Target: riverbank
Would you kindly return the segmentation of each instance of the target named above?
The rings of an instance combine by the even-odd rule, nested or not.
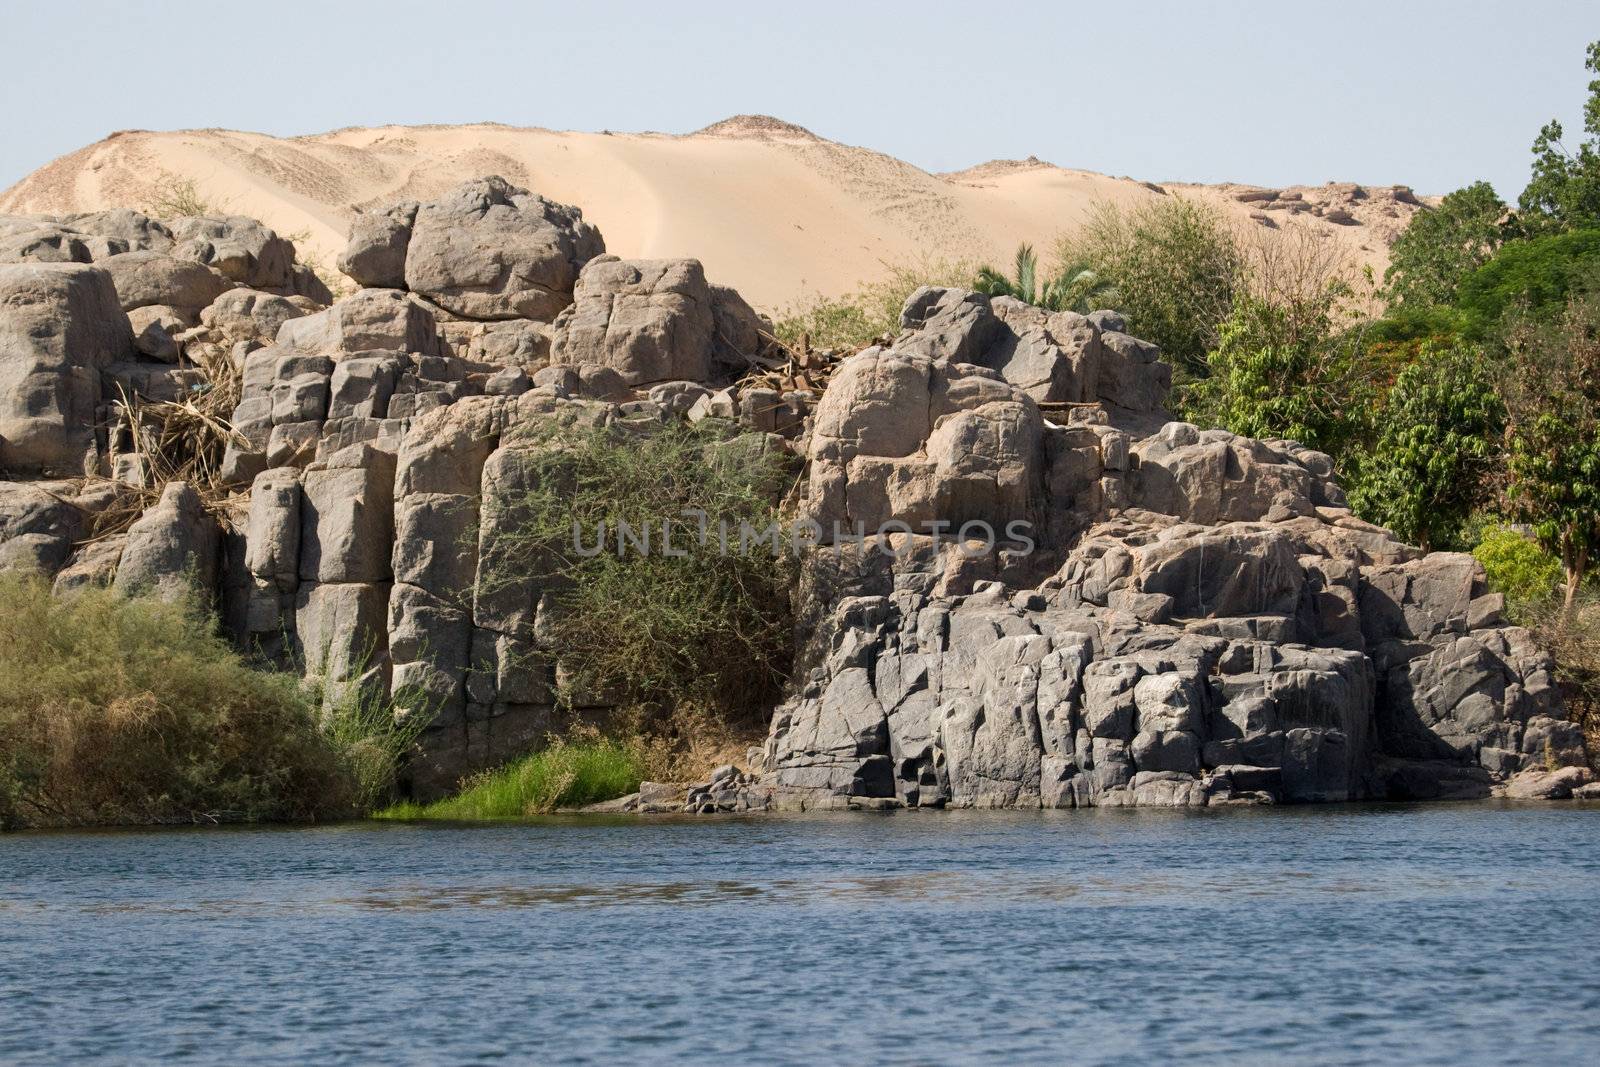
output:
[[[947,812],[931,817],[848,814],[720,819],[555,816],[465,829],[437,824],[364,823],[321,827],[15,834],[0,844],[0,994],[10,1007],[0,1026],[0,1059],[15,1063],[219,1060],[295,1063],[351,1057],[470,1062],[498,1057],[542,1060],[938,1061],[954,1049],[1021,1062],[1105,1063],[1131,1056],[1206,1056],[1259,1064],[1296,1056],[1343,1062],[1381,1060],[1400,1048],[1420,1063],[1589,1060],[1600,987],[1583,946],[1597,939],[1595,805],[1480,802],[1442,805],[1360,804],[1219,811]]]

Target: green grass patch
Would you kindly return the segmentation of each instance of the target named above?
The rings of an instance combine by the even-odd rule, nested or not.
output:
[[[548,748],[500,768],[479,775],[469,781],[461,794],[428,804],[400,803],[379,812],[376,817],[385,819],[465,821],[521,818],[613,799],[636,791],[642,776],[640,755],[628,747],[610,740],[555,743]]]

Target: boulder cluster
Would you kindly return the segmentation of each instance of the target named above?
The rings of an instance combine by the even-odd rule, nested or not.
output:
[[[1161,408],[1166,373],[1148,346],[1122,334],[1116,316],[1054,313],[956,290],[923,289],[908,301],[897,341],[847,358],[819,402],[808,439],[808,506],[818,519],[908,524],[892,554],[849,538],[808,558],[805,591],[815,627],[763,753],[771,804],[858,805],[863,797],[914,805],[1067,807],[1481,796],[1516,774],[1585,764],[1581,732],[1563,717],[1549,657],[1502,615],[1502,597],[1486,591],[1481,567],[1467,554],[1424,553],[1350,513],[1328,457],[1286,440],[1259,441],[1168,420]],[[1000,529],[1019,516],[1031,522],[1031,537],[978,555],[920,533],[935,520]]]
[[[778,391],[748,373],[774,364],[769,328],[734,290],[711,283],[697,260],[620,260],[578,210],[486,177],[431,200],[358,215],[338,267],[356,288],[337,300],[285,240],[252,219],[153,220],[130,210],[64,217],[0,217],[0,479],[0,565],[42,571],[63,594],[91,582],[170,595],[197,582],[240,644],[320,682],[329,699],[358,684],[430,715],[411,786],[423,798],[531,747],[557,723],[557,708],[604,709],[608,695],[583,692],[549,636],[558,589],[538,575],[505,574],[511,523],[553,429],[613,426],[646,434],[677,419],[722,418],[807,466],[790,506],[816,532],[795,593],[800,649],[789,692],[753,765],[641,806],[719,810],[779,807],[1183,805],[1479,795],[1540,773],[1579,788],[1587,774],[1580,730],[1564,719],[1548,656],[1502,612],[1470,556],[1422,552],[1350,514],[1328,457],[1289,441],[1256,441],[1171,421],[1163,408],[1170,368],[1113,313],[1053,312],[961,290],[924,288],[909,298],[895,342],[838,358],[821,388]],[[221,465],[207,485],[160,479],[117,428],[114,400],[180,400],[217,387],[219,374],[236,385]],[[111,535],[92,535],[135,491],[143,513]]]
[[[330,701],[347,685],[365,685],[432,716],[413,775],[419,796],[446,791],[466,774],[523,752],[554,728],[558,686],[579,709],[603,707],[607,696],[570,691],[559,654],[541,637],[551,592],[535,577],[491,575],[511,505],[528,487],[524,461],[548,444],[541,427],[627,426],[645,434],[673,419],[718,416],[745,424],[765,447],[788,448],[809,398],[733,385],[766,350],[765,324],[734,290],[709,282],[697,260],[620,261],[578,211],[489,178],[467,183],[435,201],[358,216],[339,266],[358,288],[338,300],[296,260],[293,245],[251,219],[185,219],[164,223],[127,210],[91,216],[0,218],[0,478],[0,545],[0,564],[52,575],[61,593],[91,582],[172,596],[195,584],[210,592],[227,630],[245,647],[321,683]],[[118,422],[117,401],[176,401],[214,389],[220,374],[238,387],[215,485],[157,484]],[[128,490],[143,490],[151,502],[123,532],[97,537],[103,518],[127,506]]]

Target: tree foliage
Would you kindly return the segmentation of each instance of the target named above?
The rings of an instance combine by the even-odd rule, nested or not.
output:
[[[1331,286],[1311,299],[1279,302],[1247,294],[1240,295],[1221,329],[1218,346],[1209,356],[1210,377],[1193,383],[1183,394],[1183,410],[1191,419],[1255,438],[1288,438],[1337,456],[1353,440],[1359,440],[1368,422],[1372,390],[1362,371],[1359,335],[1335,329],[1339,304],[1345,293],[1340,286]]]
[[[1591,563],[1600,555],[1600,294],[1588,293],[1571,296],[1562,319],[1553,325],[1532,321],[1514,328],[1506,339],[1510,361],[1504,385],[1508,414],[1506,496],[1513,518],[1529,524],[1539,544],[1561,560],[1566,579],[1565,601],[1570,606]]]
[[[1532,233],[1562,232],[1579,229],[1600,227],[1600,76],[1588,83],[1588,94],[1583,110],[1584,139],[1571,151],[1563,143],[1564,129],[1559,121],[1552,120],[1541,129],[1533,145],[1533,174],[1519,201],[1521,223]],[[1585,68],[1591,73],[1600,75],[1600,41],[1587,46]]]
[[[1464,522],[1486,495],[1485,480],[1497,453],[1505,412],[1478,349],[1459,347],[1445,352],[1425,348],[1419,360],[1404,369],[1386,395],[1375,442],[1361,456],[1352,502],[1363,515],[1427,550],[1457,547]]]
[[[1447,195],[1438,207],[1418,212],[1391,248],[1391,262],[1384,277],[1391,306],[1430,307],[1452,302],[1460,279],[1490,260],[1504,238],[1502,222],[1508,209],[1487,182],[1477,182]]]
[[[1465,327],[1473,336],[1484,337],[1498,327],[1509,310],[1536,316],[1560,314],[1571,291],[1590,287],[1600,280],[1600,229],[1589,229],[1511,242],[1505,245],[1493,259],[1461,280],[1456,301]]]

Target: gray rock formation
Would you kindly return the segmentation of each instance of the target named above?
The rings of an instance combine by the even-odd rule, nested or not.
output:
[[[133,334],[127,315],[121,309],[110,275],[97,267],[72,263],[0,264],[0,469],[14,473],[81,475],[97,466],[96,420],[101,396],[101,371],[115,361],[133,356]]]
[[[294,246],[255,219],[239,216],[193,216],[177,219],[169,224],[174,242],[170,255],[209,266],[233,282],[252,288],[267,290],[291,289],[294,281]]]
[[[216,585],[221,534],[215,519],[208,513],[198,494],[184,482],[171,482],[165,488],[158,503],[146,511],[129,530],[115,575],[115,588],[130,594],[153,594],[168,600],[191,594],[207,597]]]
[[[383,210],[359,214],[352,224],[346,248],[337,261],[337,268],[363,288],[404,288],[407,252],[418,208],[417,202],[404,202]]]
[[[192,259],[179,257],[156,251],[131,251],[100,259],[99,265],[110,273],[122,307],[128,311],[152,305],[169,306],[193,318],[234,285],[233,281],[216,270]]]
[[[821,394],[733,384],[762,354],[764,324],[736,293],[709,283],[696,260],[626,261],[612,257],[576,211],[485,178],[435,201],[360,215],[340,267],[365,288],[328,306],[308,296],[282,240],[248,219],[197,219],[163,225],[131,212],[1,222],[0,276],[0,477],[109,474],[147,489],[148,474],[105,428],[118,387],[154,400],[209,385],[199,365],[237,367],[242,379],[223,475],[247,495],[219,522],[189,486],[173,483],[123,537],[88,536],[127,485],[0,481],[0,566],[40,570],[64,592],[95,582],[174,595],[190,581],[213,593],[226,629],[244,645],[319,682],[330,699],[351,684],[390,694],[401,713],[430,716],[411,774],[417,796],[439,795],[465,775],[528,750],[558,722],[564,651],[549,639],[559,585],[518,564],[511,546],[520,500],[563,433],[602,427],[645,436],[675,419],[729,421],[808,464],[790,502],[814,535],[795,596],[803,641],[789,692],[752,767],[636,801],[637,808],[1160,806],[1512,794],[1554,796],[1585,789],[1583,735],[1563,715],[1547,655],[1501,613],[1470,556],[1422,553],[1350,513],[1327,456],[1289,441],[1256,441],[1171,421],[1163,408],[1170,371],[1113,313],[1063,314],[954,289],[920,289],[905,305],[901,336],[838,362]],[[571,711],[602,715],[611,697],[567,689]]]
[[[1170,421],[1159,427],[1163,389],[1146,388],[1148,347],[1119,333],[1113,320],[1056,315],[956,291],[922,290],[907,303],[905,332],[890,349],[862,351],[837,368],[810,430],[807,508],[826,542],[807,559],[803,591],[812,635],[798,667],[796,693],[776,714],[765,754],[769,804],[817,807],[885,803],[967,806],[1118,806],[1486,795],[1494,782],[1548,760],[1583,762],[1574,727],[1561,721],[1550,661],[1523,629],[1505,624],[1471,556],[1421,553],[1349,513],[1327,457],[1287,441],[1255,441]],[[999,532],[1018,519],[1029,532],[969,558],[959,536],[968,521]],[[892,538],[862,542],[857,522],[871,534],[892,523]]]
[[[73,262],[86,263],[131,251],[168,251],[173,243],[171,232],[163,225],[140,213],[126,209],[61,216],[0,216],[0,262]]]

